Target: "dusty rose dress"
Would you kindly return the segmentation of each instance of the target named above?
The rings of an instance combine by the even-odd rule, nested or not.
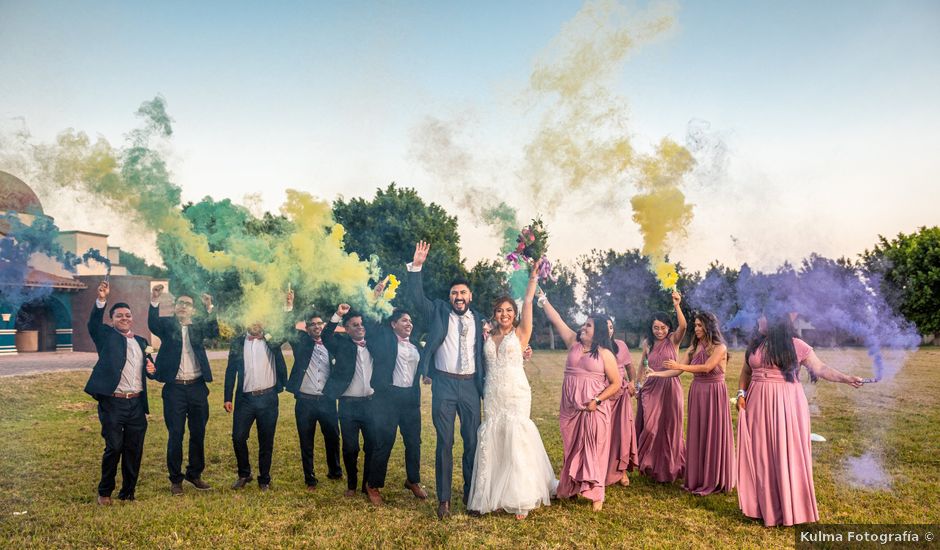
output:
[[[791,525],[818,521],[819,517],[814,489],[810,435],[810,417],[804,391],[799,381],[787,382],[778,368],[772,365],[761,365],[763,348],[759,348],[749,358],[752,375],[745,402],[747,410],[739,412],[738,429],[738,486],[739,506],[746,516],[761,519],[766,526]],[[812,351],[812,347],[795,337],[793,341],[799,363],[803,363]]]
[[[718,365],[709,373],[695,373],[689,392],[687,436],[687,457],[684,488],[696,495],[706,495],[716,492],[729,492],[735,487],[736,471],[732,424],[728,392],[722,367]],[[691,365],[701,365],[707,363],[708,355],[704,345],[699,345],[691,361]]]
[[[682,436],[684,400],[683,391],[678,376],[668,378],[648,378],[642,389],[641,396],[644,413],[644,426],[638,442],[639,471],[659,482],[673,482],[684,475],[686,456],[685,443]],[[663,365],[664,361],[677,358],[676,349],[671,340],[671,334],[654,344],[648,355],[648,363],[651,370],[656,371],[668,370]]]
[[[632,406],[632,398],[626,390],[622,388],[609,400],[611,404],[611,421],[610,452],[606,480],[606,485],[611,485],[620,481],[625,471],[632,471],[638,464],[637,441]],[[616,357],[623,388],[629,383],[626,371],[626,366],[632,363],[628,346],[621,340],[615,340],[618,350]]]
[[[604,400],[593,413],[586,410],[583,405],[605,390],[609,383],[604,372],[603,362],[599,355],[596,359],[583,353],[581,343],[575,343],[569,351],[564,374],[559,417],[564,456],[557,489],[557,497],[563,498],[580,495],[593,501],[603,501],[605,494],[605,480],[609,458],[611,413],[610,400]]]

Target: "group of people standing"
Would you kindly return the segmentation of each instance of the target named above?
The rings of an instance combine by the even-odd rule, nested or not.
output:
[[[428,497],[420,482],[421,383],[432,385],[431,414],[436,433],[435,480],[438,518],[451,515],[456,417],[461,420],[463,504],[471,516],[504,510],[521,519],[553,498],[585,497],[601,511],[608,485],[629,485],[628,472],[635,469],[657,482],[671,483],[683,477],[685,489],[697,495],[731,491],[737,485],[742,512],[769,525],[787,525],[818,520],[813,486],[807,403],[797,376],[801,364],[816,378],[860,386],[862,381],[825,366],[805,343],[795,337],[788,316],[768,324],[763,318],[757,336],[748,349],[737,398],[739,443],[735,454],[725,372],[729,355],[714,314],[696,313],[690,348],[680,356],[679,347],[687,327],[678,292],[673,294],[677,326],[667,314],[654,315],[643,352],[644,369],[634,369],[626,343],[613,338],[613,323],[607,317],[590,317],[577,331],[571,330],[544,295],[537,300],[568,349],[559,413],[564,458],[557,479],[531,415],[531,391],[522,364],[531,332],[539,266],[534,266],[521,307],[507,296],[494,304],[490,323],[471,307],[472,292],[466,279],[452,281],[447,301],[424,295],[422,269],[431,246],[421,241],[407,267],[409,296],[415,313],[427,322],[424,345],[417,341],[410,312],[399,308],[383,323],[372,323],[343,303],[328,321],[311,313],[282,341],[274,340],[258,322],[231,341],[225,377],[224,409],[233,415],[232,437],[238,476],[232,488],[241,489],[253,480],[247,442],[252,424],[257,423],[259,449],[257,481],[262,492],[270,488],[273,447],[279,411],[278,395],[285,388],[295,396],[295,417],[305,484],[311,492],[319,485],[314,472],[314,433],[320,425],[329,479],[347,478],[347,497],[363,492],[374,505],[381,505],[390,455],[399,430],[405,446],[406,489],[422,500]],[[100,357],[84,390],[96,398],[105,446],[97,502],[110,505],[119,460],[124,478],[119,498],[133,500],[147,424],[146,377],[163,382],[164,418],[168,430],[167,465],[173,495],[183,495],[183,480],[204,491],[211,487],[201,479],[211,371],[202,341],[219,334],[211,297],[203,294],[204,315],[194,315],[195,301],[188,295],[177,296],[174,317],[159,317],[160,285],[153,289],[147,325],[163,342],[155,363],[146,340],[132,334],[130,306],[119,302],[110,308],[111,328],[102,323],[110,288],[101,282],[88,326]],[[684,399],[678,375],[692,372],[686,439],[682,439]],[[189,463],[182,472],[184,426],[190,426]],[[286,342],[293,348],[294,362],[289,378],[281,346]],[[358,467],[361,435],[364,454],[361,482]],[[637,417],[633,417],[632,397],[638,397]],[[287,309],[293,309],[293,292],[287,293]]]

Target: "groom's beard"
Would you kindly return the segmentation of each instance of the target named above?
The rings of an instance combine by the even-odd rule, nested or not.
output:
[[[469,307],[469,303],[465,302],[459,303],[451,303],[453,312],[458,315],[462,315],[468,311]]]

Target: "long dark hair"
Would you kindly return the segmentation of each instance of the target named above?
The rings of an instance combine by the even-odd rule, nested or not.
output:
[[[746,352],[745,362],[749,363],[750,356],[763,345],[762,360],[762,366],[774,366],[780,370],[787,382],[796,382],[798,378],[799,364],[793,340],[796,335],[792,322],[788,313],[775,318],[772,322],[768,320],[766,334],[761,334],[758,330],[750,343]]]
[[[608,321],[611,325],[611,329],[608,331],[611,343],[611,350],[616,358],[619,351],[619,347],[616,341],[614,333],[616,328],[615,322],[612,317],[606,317],[605,327]]]
[[[673,332],[674,326],[670,315],[661,311],[653,314],[652,318],[647,325],[647,339],[650,352],[655,347],[657,340],[652,330],[652,325],[655,321],[659,321],[666,325],[668,328],[667,336]]]
[[[612,343],[609,330],[607,326],[607,317],[599,316],[590,317],[594,326],[594,334],[592,340],[592,345],[590,351],[591,359],[598,359],[600,347],[612,351]],[[581,344],[580,329],[577,334],[577,341]]]
[[[513,327],[517,327],[521,320],[515,300],[508,296],[500,296],[495,302],[493,306],[492,317],[493,321],[490,333],[492,335],[496,335],[499,331],[498,325],[495,321],[496,311],[503,303],[509,303],[513,309],[514,315]]]
[[[693,329],[693,334],[688,352],[689,363],[695,354],[699,344],[703,342],[706,347],[726,344],[720,329],[720,324],[716,315],[710,312],[701,311],[693,314],[692,319],[693,327],[695,320],[701,321],[705,332],[705,336],[703,340],[699,340]]]

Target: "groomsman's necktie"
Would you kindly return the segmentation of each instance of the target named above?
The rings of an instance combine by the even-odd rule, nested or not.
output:
[[[464,315],[458,315],[458,327],[459,339],[458,344],[457,373],[462,374],[469,370],[469,358],[466,352],[466,342],[469,329],[469,325],[464,323]]]

